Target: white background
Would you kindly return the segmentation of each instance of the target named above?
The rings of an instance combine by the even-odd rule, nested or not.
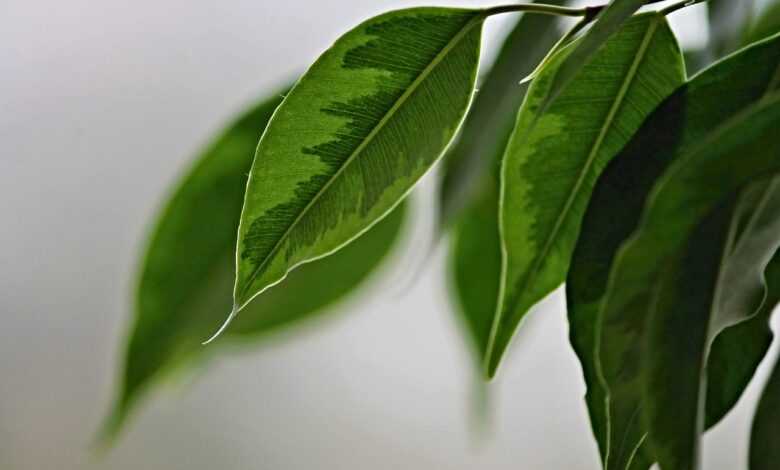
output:
[[[129,320],[129,294],[136,258],[150,219],[163,193],[193,154],[232,115],[315,59],[339,34],[363,19],[389,8],[421,3],[397,0],[197,1],[121,0],[19,1],[0,0],[0,466],[3,470],[78,469],[400,469],[596,469],[599,465],[587,422],[580,371],[567,342],[563,298],[560,291],[533,312],[492,390],[495,413],[482,432],[473,431],[471,363],[456,322],[448,309],[441,252],[425,275],[403,296],[397,295],[398,269],[373,286],[371,298],[353,302],[331,321],[217,361],[187,385],[157,390],[135,415],[115,448],[100,457],[88,448],[111,400],[123,336]],[[750,418],[764,369],[734,413],[707,438],[705,469],[743,469]],[[703,7],[675,15],[673,23],[685,44],[704,42]],[[500,36],[505,20],[491,20],[488,40]],[[452,0],[449,5],[495,4]]]

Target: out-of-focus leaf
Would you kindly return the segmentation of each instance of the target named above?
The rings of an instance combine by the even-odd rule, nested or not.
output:
[[[440,190],[440,229],[452,225],[454,240],[450,252],[450,263],[453,276],[452,293],[478,361],[482,360],[496,307],[501,265],[500,241],[498,235],[498,181],[499,165],[527,85],[518,83],[543,58],[545,51],[552,47],[558,34],[555,21],[544,15],[524,14],[507,37],[490,71],[482,84],[467,118],[458,141],[446,155],[442,184]],[[558,4],[564,1],[551,2]]]
[[[503,152],[514,124],[516,115],[528,86],[519,82],[532,71],[554,44],[559,34],[554,19],[546,15],[523,14],[505,40],[491,68],[480,85],[471,108],[457,140],[445,156],[440,192],[440,225],[446,227],[468,206],[479,191],[485,179],[494,177],[491,171]],[[554,0],[543,3],[558,5],[564,4],[567,0]]]
[[[765,294],[764,270],[780,244],[780,179],[775,178],[747,191],[757,193],[758,197],[747,196],[720,206],[703,219],[677,252],[661,261],[647,312],[647,331],[644,349],[644,389],[642,411],[653,450],[664,469],[679,470],[700,468],[700,441],[705,425],[706,362],[713,339],[726,328],[750,319],[761,307]],[[739,211],[749,214],[747,226],[738,234]],[[647,210],[653,210],[652,201]]]
[[[135,318],[126,353],[121,387],[117,402],[104,430],[106,439],[114,436],[140,397],[152,383],[183,366],[193,364],[216,348],[204,348],[200,343],[223,321],[225,308],[231,304],[235,264],[235,240],[240,216],[247,173],[251,166],[258,138],[282,98],[279,94],[255,107],[228,127],[196,160],[193,167],[180,181],[158,218],[148,243],[136,293]],[[346,294],[368,276],[390,250],[400,231],[404,210],[400,207],[356,242],[332,257],[307,265],[250,307],[219,344],[251,334],[256,335],[308,317]]]
[[[741,37],[752,17],[754,8],[754,0],[707,0],[710,36],[710,46],[715,57],[719,57],[734,50],[741,45]]]
[[[451,261],[454,293],[458,302],[458,306],[471,340],[479,363],[486,349],[491,326],[496,307],[501,266],[500,238],[498,230],[498,184],[485,184],[480,193],[480,198],[473,201],[471,207],[467,208],[455,224]]]
[[[750,43],[758,41],[780,32],[780,2],[776,1],[768,6],[767,9],[760,14],[746,31],[743,43]]]
[[[751,433],[750,452],[750,470],[774,470],[780,460],[780,412],[780,360],[776,359],[776,363],[762,394],[753,422]],[[774,308],[780,300],[780,262],[773,262],[767,272],[767,278],[769,286],[770,297],[765,308]]]
[[[702,72],[668,98],[651,116],[632,140],[606,168],[594,190],[586,212],[566,283],[571,341],[583,367],[587,391],[586,399],[595,435],[604,458],[608,447],[611,464],[624,463],[610,468],[623,468],[634,450],[642,440],[645,432],[635,413],[641,400],[640,366],[642,325],[641,319],[630,328],[618,332],[616,337],[624,347],[610,356],[616,372],[602,383],[597,373],[599,362],[595,353],[601,328],[599,311],[604,301],[611,267],[618,249],[637,227],[646,199],[658,177],[688,148],[700,141],[708,132],[765,96],[780,66],[780,38],[775,38],[748,48]],[[634,453],[634,468],[647,468],[654,459],[643,446]],[[610,407],[614,422],[609,435],[608,414],[605,408],[608,386],[610,386]],[[608,325],[619,330],[620,324]]]
[[[238,265],[232,316],[256,296],[285,277],[289,271],[302,264],[335,252],[386,215],[440,156],[461,124],[473,93],[479,55],[482,25],[487,11],[440,8],[415,8],[391,12],[372,18],[346,33],[312,65],[279,107],[260,140],[249,179],[240,224],[237,251]]]
[[[504,156],[502,174],[502,205],[500,219],[504,255],[500,301],[486,355],[486,373],[492,377],[517,326],[531,307],[561,284],[565,279],[581,220],[593,186],[602,169],[629,139],[645,118],[661,101],[684,81],[684,66],[678,45],[663,16],[649,13],[635,17],[613,36],[562,92],[559,98],[545,111],[543,105],[551,90],[563,56],[556,56],[534,80],[518,117],[515,129]]]

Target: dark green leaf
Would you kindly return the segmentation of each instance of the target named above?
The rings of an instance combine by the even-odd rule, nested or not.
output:
[[[596,373],[598,362],[594,354],[599,334],[598,312],[604,300],[609,273],[618,249],[636,228],[646,199],[657,178],[688,148],[696,144],[711,130],[764,97],[780,66],[780,38],[776,38],[747,49],[699,74],[665,101],[646,122],[634,138],[607,167],[594,190],[584,219],[567,280],[567,298],[572,344],[582,364],[588,390],[586,398],[593,428],[603,456],[609,446],[613,468],[622,468],[645,433],[635,415],[640,399],[639,364],[636,358],[641,354],[637,338],[641,336],[641,322],[622,331],[619,324],[609,326],[618,330],[613,339],[620,339],[625,348],[618,348],[613,355],[603,354],[614,359],[615,374],[603,386]],[[612,438],[608,434],[608,417],[604,408],[607,384],[612,388],[611,404],[613,417]],[[641,450],[635,457],[636,468],[649,466],[654,458]]]
[[[676,41],[663,16],[649,13],[635,17],[613,36],[562,92],[559,98],[545,111],[543,104],[548,97],[564,55],[555,56],[534,81],[518,117],[517,124],[503,160],[501,228],[505,257],[502,275],[502,293],[486,357],[487,373],[492,376],[517,326],[530,308],[564,281],[582,217],[593,186],[602,169],[639,127],[644,119],[661,101],[684,81],[682,57]]]
[[[441,154],[460,125],[471,100],[477,68],[484,11],[437,8],[416,8],[387,13],[369,20],[344,35],[319,58],[295,86],[274,115],[260,141],[249,180],[240,226],[237,253],[238,266],[232,316],[254,297],[285,277],[294,267],[337,251],[387,214],[398,203]]]
[[[707,355],[713,340],[724,329],[750,319],[761,307],[765,294],[764,270],[780,244],[780,178],[749,188],[748,193],[715,209],[701,222],[678,252],[667,258],[659,269],[647,314],[647,335],[644,356],[644,391],[642,412],[649,434],[649,440],[664,469],[691,469],[699,467],[700,437],[704,429]],[[748,215],[745,228],[739,231],[740,211]],[[769,327],[764,317],[760,331]]]
[[[776,360],[774,368],[766,384],[755,415],[751,432],[750,455],[750,470],[774,470],[780,460],[780,412],[780,360]],[[767,272],[770,296],[764,309],[771,311],[777,304],[780,299],[780,262],[772,262]]]
[[[760,14],[746,31],[743,43],[750,43],[758,41],[780,32],[780,2],[776,1]]]
[[[443,160],[444,166],[440,192],[440,224],[445,227],[451,223],[478,193],[485,179],[494,177],[490,170],[500,160],[515,121],[517,110],[521,105],[528,84],[519,84],[521,80],[530,73],[554,44],[559,34],[554,19],[545,15],[523,14],[505,40],[490,70],[481,84],[458,138]],[[549,4],[562,5],[565,0],[544,1]]]
[[[198,157],[193,167],[179,182],[175,191],[159,215],[142,264],[136,296],[136,315],[125,358],[122,386],[116,406],[105,428],[107,439],[118,431],[127,414],[150,384],[182,366],[196,363],[215,348],[205,348],[200,344],[223,321],[225,308],[231,304],[235,261],[235,238],[242,205],[247,172],[250,168],[258,138],[282,98],[278,96],[258,105],[231,125]],[[400,208],[355,243],[333,257],[307,265],[250,307],[219,344],[251,334],[256,335],[308,317],[349,292],[372,271],[389,251],[400,231],[404,211]]]
[[[473,345],[479,364],[486,348],[496,307],[501,265],[500,241],[498,227],[498,185],[485,183],[480,195],[456,222],[451,260],[455,294],[460,312]]]

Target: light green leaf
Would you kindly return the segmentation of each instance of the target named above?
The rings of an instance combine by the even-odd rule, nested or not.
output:
[[[447,227],[468,207],[473,198],[480,198],[479,192],[485,180],[495,177],[493,169],[502,155],[515,121],[516,115],[527,89],[527,84],[520,84],[521,80],[530,73],[555,43],[559,35],[556,20],[547,15],[522,14],[503,44],[490,70],[478,86],[479,90],[475,95],[474,102],[464,123],[459,136],[445,157],[439,196],[440,214],[440,226]],[[566,0],[543,1],[555,5],[565,4]]]
[[[197,364],[220,349],[200,345],[224,319],[224,310],[231,304],[235,261],[235,239],[242,206],[247,173],[251,166],[258,138],[282,98],[281,94],[259,104],[228,127],[195,161],[190,171],[182,177],[157,218],[141,267],[135,302],[135,317],[124,360],[121,386],[115,407],[104,429],[105,440],[113,437],[141,397],[151,385],[184,367]],[[250,307],[215,347],[236,340],[252,339],[261,334],[310,317],[352,290],[376,268],[392,247],[400,232],[404,209],[400,207],[356,242],[332,257],[307,265]]]
[[[370,19],[342,36],[320,57],[295,86],[274,115],[260,141],[248,183],[239,232],[234,309],[231,317],[262,291],[283,279],[289,271],[304,263],[331,254],[361,234],[388,213],[441,155],[462,121],[471,100],[477,68],[484,11],[440,8],[415,8],[387,13]]]
[[[661,101],[684,81],[682,56],[673,34],[662,16],[650,12],[634,18],[609,40],[547,110],[541,113],[564,55],[556,56],[534,81],[517,119],[516,127],[504,157],[502,175],[502,204],[500,220],[504,256],[501,295],[486,357],[487,374],[492,376],[518,324],[531,307],[561,284],[565,279],[581,220],[593,186],[602,169],[630,138],[645,118]]]
[[[600,333],[599,311],[605,299],[609,273],[618,249],[636,228],[646,199],[657,178],[665,172],[667,167],[714,128],[756,102],[765,95],[780,66],[780,38],[776,38],[749,48],[707,69],[678,90],[657,109],[631,141],[606,168],[594,190],[585,215],[567,279],[567,295],[571,340],[582,365],[588,390],[586,398],[593,428],[603,456],[610,447],[611,468],[623,468],[645,433],[636,413],[641,399],[639,356],[644,318],[639,315],[629,315],[624,318],[631,326],[622,325],[618,322],[603,327],[610,332]],[[603,385],[595,372],[599,365],[595,353],[599,336],[620,342],[614,350],[606,349],[609,345],[601,345],[602,360],[613,361]],[[654,458],[640,449],[633,461],[649,465]],[[613,424],[609,426],[605,405],[606,391],[610,390],[610,405]],[[749,67],[752,73],[743,73]],[[611,437],[606,431],[611,428]]]
[[[642,413],[649,435],[648,440],[664,469],[691,469],[700,467],[700,439],[705,425],[706,362],[714,338],[725,329],[751,318],[761,307],[765,294],[764,270],[780,244],[780,179],[776,178],[752,188],[735,202],[720,204],[694,230],[678,251],[661,262],[647,313],[647,332],[644,356],[644,386]],[[740,212],[748,213],[746,227],[739,233]]]

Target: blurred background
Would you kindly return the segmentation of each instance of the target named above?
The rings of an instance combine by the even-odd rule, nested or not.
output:
[[[113,448],[98,454],[91,446],[112,402],[131,313],[131,294],[139,253],[160,200],[200,147],[234,115],[311,63],[337,36],[365,18],[391,8],[424,4],[471,6],[497,4],[489,1],[313,0],[283,1],[97,0],[46,1],[0,0],[0,377],[0,468],[4,470],[41,469],[181,469],[244,468],[293,469],[598,469],[598,458],[587,420],[580,369],[568,345],[563,293],[559,291],[534,309],[490,391],[492,413],[482,418],[473,408],[475,389],[472,361],[447,296],[444,246],[440,247],[421,277],[409,284],[410,256],[402,254],[373,279],[366,292],[334,308],[336,314],[218,359],[174,385],[151,391]],[[745,468],[751,414],[767,371],[764,365],[735,411],[706,437],[704,467],[710,470]],[[676,13],[671,22],[684,45],[693,47],[706,41],[703,6]],[[416,230],[405,238],[407,247],[424,243],[431,216],[430,204],[423,202],[415,208]],[[512,18],[491,19],[485,39],[485,65]],[[427,176],[420,191],[431,201],[434,179]]]

